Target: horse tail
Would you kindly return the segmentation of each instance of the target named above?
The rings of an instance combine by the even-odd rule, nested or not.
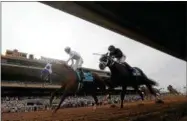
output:
[[[158,83],[152,79],[148,78],[147,77],[147,81],[150,85],[157,86],[158,86]]]
[[[148,78],[144,72],[139,68],[137,67],[133,67],[136,69],[140,71],[144,78],[146,78],[146,82],[151,85],[156,86],[158,86],[158,84],[155,80]]]

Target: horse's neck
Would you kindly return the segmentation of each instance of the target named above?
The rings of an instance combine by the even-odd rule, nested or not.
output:
[[[109,67],[112,77],[115,73],[117,73],[118,70],[117,69],[115,66],[116,65],[113,65]]]
[[[117,75],[121,74],[123,70],[122,67],[119,66],[122,66],[117,63],[114,63],[113,65],[109,67],[110,70],[112,75]]]

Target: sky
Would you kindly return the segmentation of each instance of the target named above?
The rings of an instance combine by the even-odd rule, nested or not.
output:
[[[131,66],[135,66],[141,68],[145,73],[149,77],[157,81],[160,87],[165,87],[170,84],[179,89],[183,91],[183,88],[186,84],[186,62],[176,58],[152,48],[135,41],[129,38],[116,33],[89,22],[53,8],[38,2],[2,2],[2,48],[1,52],[4,54],[7,49],[17,49],[22,52],[36,55],[38,57],[43,56],[63,60],[67,60],[69,56],[64,52],[64,48],[67,46],[80,53],[84,61],[83,67],[98,69],[99,60],[99,56],[92,55],[95,53],[106,53],[108,46],[112,44],[121,49],[127,57],[127,61]]]

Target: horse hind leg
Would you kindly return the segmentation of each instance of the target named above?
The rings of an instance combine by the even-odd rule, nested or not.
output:
[[[164,103],[161,99],[159,95],[157,95],[157,94],[154,90],[151,85],[148,84],[146,85],[152,95],[154,95],[154,96],[156,99],[156,103]]]

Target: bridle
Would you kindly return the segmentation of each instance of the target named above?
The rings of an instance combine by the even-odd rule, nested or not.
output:
[[[104,65],[106,68],[106,66],[110,67],[116,62],[112,59],[114,58],[106,55],[104,55],[106,59],[106,61],[100,61],[100,64]],[[110,62],[110,63],[109,64],[109,62]]]

